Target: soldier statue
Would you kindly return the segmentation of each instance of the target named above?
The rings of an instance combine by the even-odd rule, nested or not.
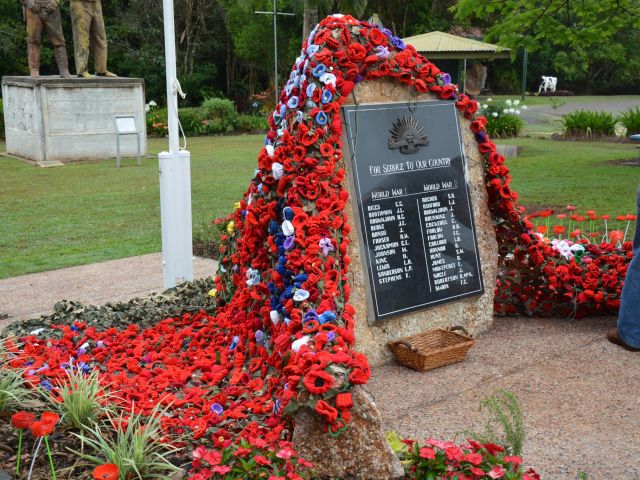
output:
[[[53,46],[54,57],[57,64],[59,73],[61,77],[67,78],[71,77],[68,68],[68,60],[63,32],[62,28],[60,10],[59,5],[61,0],[20,0],[23,6],[23,12],[27,23],[28,43],[28,63],[31,77],[39,77],[41,41],[43,28],[46,29],[49,38]]]
[[[88,63],[91,48],[93,51],[95,71],[97,76],[116,77],[117,75],[107,70],[107,41],[101,5],[101,0],[70,0],[70,9],[72,24],[76,70],[78,76],[86,78],[92,77],[88,70]]]

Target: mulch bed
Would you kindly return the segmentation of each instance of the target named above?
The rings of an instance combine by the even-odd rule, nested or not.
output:
[[[92,479],[91,473],[95,465],[91,465],[77,454],[73,453],[71,450],[81,451],[81,443],[79,439],[67,431],[57,429],[49,439],[49,443],[56,470],[56,475],[59,480],[74,479]],[[20,476],[14,478],[17,458],[18,442],[18,432],[11,424],[10,417],[1,417],[0,422],[0,466],[0,470],[10,474],[10,478],[27,479],[30,466],[32,461],[36,439],[27,431],[23,432],[23,437]],[[32,480],[52,480],[52,476],[44,442],[38,453],[33,470]]]

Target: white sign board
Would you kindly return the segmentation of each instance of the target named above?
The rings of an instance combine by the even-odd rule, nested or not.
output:
[[[124,134],[137,133],[137,130],[135,122],[135,117],[131,116],[132,117],[117,117],[115,118],[117,133],[120,134]]]

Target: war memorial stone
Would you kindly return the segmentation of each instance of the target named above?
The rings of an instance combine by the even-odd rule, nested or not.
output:
[[[374,104],[343,107],[351,157],[359,220],[359,229],[363,238],[368,277],[367,285],[375,321],[482,293],[483,287],[470,200],[465,172],[464,157],[457,112],[452,102],[423,101],[418,103]]]
[[[344,155],[349,183],[351,204],[347,208],[353,228],[348,253],[352,260],[347,280],[352,287],[350,300],[360,320],[355,325],[356,349],[366,354],[373,366],[390,362],[393,358],[387,346],[388,342],[423,332],[432,328],[459,325],[476,334],[490,327],[493,320],[494,286],[496,282],[498,253],[494,227],[488,208],[484,174],[484,162],[466,119],[461,116],[452,102],[438,100],[428,93],[421,94],[387,80],[359,82],[342,109]]]
[[[487,203],[483,160],[467,121],[456,111],[452,101],[449,107],[429,93],[420,94],[405,86],[386,79],[357,83],[342,109],[343,153],[348,179],[350,203],[346,207],[351,229],[347,254],[351,259],[346,281],[351,287],[349,303],[355,308],[355,349],[366,355],[372,367],[393,361],[386,342],[438,327],[457,324],[476,334],[492,325],[498,254],[495,232]],[[321,419],[302,408],[295,416],[294,440],[298,453],[311,461],[326,478],[351,478],[359,480],[401,478],[404,471],[384,440],[382,424],[374,399],[362,386],[353,390],[355,406],[349,428],[338,439],[326,437]],[[398,250],[384,255],[389,268],[376,269],[377,264],[368,260],[374,238],[390,237],[384,243],[407,241],[412,245],[387,246],[384,250]],[[434,267],[443,267],[438,270],[441,290],[435,291]],[[417,169],[418,161],[433,161],[431,168]],[[401,278],[375,284],[379,279],[402,274]],[[375,312],[373,300],[377,288],[380,310]],[[401,272],[385,275],[378,272],[400,268]],[[413,270],[406,270],[405,259],[412,260]],[[386,230],[380,237],[366,234]],[[408,170],[405,162],[413,162],[415,168]],[[425,226],[430,222],[445,222],[437,226]],[[407,310],[393,311],[404,305]]]

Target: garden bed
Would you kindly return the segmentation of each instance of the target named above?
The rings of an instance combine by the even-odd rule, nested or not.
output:
[[[69,432],[57,431],[49,437],[49,442],[56,469],[56,475],[59,480],[72,479],[89,479],[94,466],[83,460],[73,451],[82,451],[82,446],[80,440]],[[12,476],[16,469],[18,438],[17,430],[11,425],[9,417],[1,417],[0,422],[0,438],[4,439],[0,447],[0,471],[10,472]],[[14,478],[21,479],[27,479],[37,440],[32,435],[23,435],[20,475]],[[52,476],[49,461],[45,450],[46,446],[42,444],[33,467],[32,480],[51,480]]]

